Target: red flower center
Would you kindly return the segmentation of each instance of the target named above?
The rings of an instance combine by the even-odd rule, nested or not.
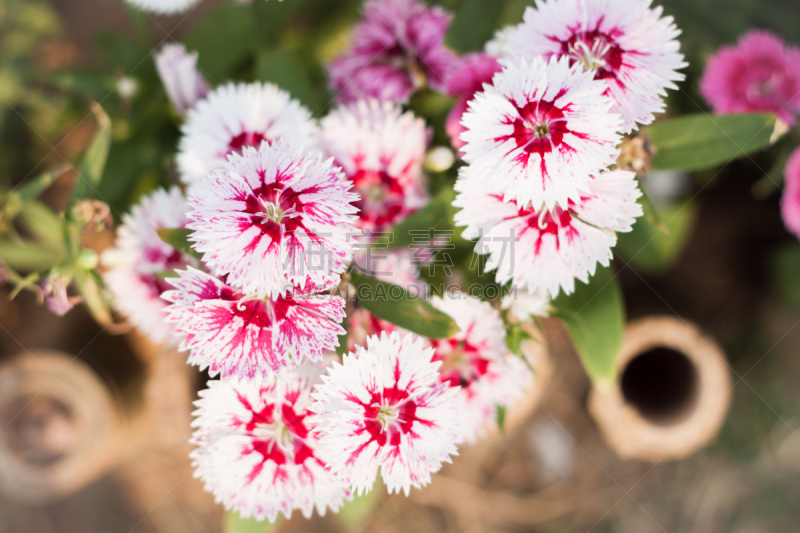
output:
[[[539,100],[527,103],[524,107],[517,109],[519,115],[513,122],[514,131],[511,136],[516,143],[517,147],[528,153],[537,153],[542,156],[558,148],[562,143],[565,134],[571,131],[566,127],[567,120],[564,114],[564,109],[557,106],[552,102]]]
[[[260,132],[251,132],[245,131],[233,137],[228,144],[228,151],[226,155],[233,153],[241,154],[245,147],[253,147],[257,148],[265,141],[270,142],[270,139]]]
[[[616,78],[622,64],[623,51],[617,43],[615,38],[623,33],[616,29],[606,34],[596,29],[591,31],[576,32],[566,41],[559,41],[561,45],[561,53],[571,58],[571,64],[578,62],[582,64],[586,70],[596,69],[595,79],[601,79]]]
[[[487,373],[490,361],[485,357],[480,348],[465,340],[448,339],[432,341],[436,350],[432,361],[443,361],[440,370],[440,383],[447,383],[453,387],[461,386],[466,388]]]
[[[359,227],[379,231],[397,222],[404,213],[405,207],[404,191],[398,180],[394,178],[384,171],[368,170],[361,169],[352,176],[355,190],[360,195],[360,199],[352,204],[359,209]]]

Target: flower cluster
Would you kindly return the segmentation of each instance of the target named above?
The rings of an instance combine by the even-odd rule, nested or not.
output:
[[[196,403],[193,461],[196,475],[226,508],[259,520],[338,509],[353,495],[370,491],[379,473],[391,493],[425,485],[457,452],[457,444],[475,441],[538,381],[517,338],[505,338],[512,327],[550,313],[550,299],[574,290],[575,279],[586,282],[598,264],[608,265],[618,232],[627,232],[642,213],[635,174],[614,168],[622,135],[651,122],[683,64],[673,23],[647,0],[547,0],[528,10],[521,25],[502,30],[484,52],[459,56],[443,45],[451,15],[415,0],[367,0],[349,49],[329,65],[330,84],[338,104],[320,121],[286,92],[268,83],[227,83],[212,89],[198,69],[198,57],[179,45],[168,45],[155,56],[159,76],[183,126],[175,163],[182,188],[155,192],[125,217],[115,247],[102,256],[118,310],[157,341],[171,341],[212,378]],[[429,291],[417,266],[438,264],[433,245],[389,252],[375,262],[369,253],[386,243],[373,235],[432,217],[421,210],[445,197],[455,189],[456,220],[500,283],[512,282],[520,298],[485,301],[460,288],[417,307],[400,305],[396,315],[357,296],[350,303],[341,296],[360,279],[426,296]],[[443,182],[448,165],[432,165],[427,151],[436,130],[403,105],[423,86],[455,100],[444,127],[464,161],[455,184]],[[426,313],[453,326],[438,335],[415,320]],[[450,217],[435,210],[430,226]]]
[[[633,173],[611,170],[620,153],[621,136],[653,121],[653,114],[663,110],[665,90],[684,77],[676,71],[685,66],[676,38],[679,33],[670,17],[662,17],[661,7],[651,9],[649,0],[545,0],[526,10],[522,24],[502,30],[487,49],[502,67],[474,96],[462,118],[461,149],[468,166],[462,168],[455,188],[459,193],[454,205],[463,208],[455,217],[467,238],[477,239],[476,253],[488,254],[487,268],[497,270],[496,279],[501,283],[508,281],[538,297],[556,297],[560,291],[572,293],[575,278],[586,282],[598,264],[608,265],[617,232],[630,231],[634,220],[643,213],[636,200],[640,195]],[[489,75],[491,57],[486,56],[483,76]]]

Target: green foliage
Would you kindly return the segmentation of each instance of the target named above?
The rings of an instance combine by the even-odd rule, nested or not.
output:
[[[648,204],[654,211],[654,215],[640,217],[635,223],[631,232],[625,233],[618,233],[618,242],[615,248],[615,252],[635,268],[649,274],[658,274],[668,269],[675,262],[690,234],[696,215],[697,208],[695,204],[689,201],[685,201],[677,204],[663,207],[656,207]]]
[[[777,118],[773,114],[755,113],[749,114],[715,116],[704,114],[686,116],[656,122],[647,133],[656,153],[651,164],[659,170],[700,170],[728,163],[770,146],[775,140]]]
[[[769,261],[770,273],[770,280],[773,291],[784,305],[795,307],[800,307],[800,266],[800,245],[796,242],[783,246],[774,252]]]
[[[387,231],[388,236],[383,236],[375,242],[386,245],[392,249],[407,248],[419,240],[420,236],[429,236],[436,233],[449,232],[453,235],[457,233],[453,217],[456,209],[451,205],[456,195],[452,188],[446,187],[435,196],[428,205],[417,211]]]
[[[192,244],[189,240],[192,230],[184,228],[159,228],[157,231],[158,236],[165,242],[177,250],[194,257],[198,259],[202,259],[202,254],[196,251],[192,248]]]
[[[601,388],[610,385],[616,375],[616,362],[621,346],[625,316],[620,290],[610,269],[599,267],[587,285],[576,280],[575,291],[570,295],[561,294],[553,302],[554,316],[563,319],[585,369],[593,382]]]
[[[258,54],[256,61],[256,78],[261,81],[271,82],[290,93],[293,97],[311,109],[316,109],[320,107],[320,99],[312,84],[309,72],[304,62],[292,51],[277,48],[263,51]]]
[[[505,2],[498,0],[462,0],[456,10],[446,37],[447,44],[455,50],[461,53],[473,51],[482,49],[485,43],[492,37],[498,20],[503,12]]]
[[[359,306],[367,310],[374,315],[413,333],[433,339],[446,339],[452,337],[460,331],[454,320],[446,314],[438,310],[427,301],[416,295],[412,295],[402,287],[381,281],[373,277],[354,271],[351,277],[351,282],[355,288]]]
[[[111,145],[112,125],[109,117],[99,104],[95,103],[91,106],[98,123],[99,128],[84,155],[77,182],[72,196],[79,199],[94,196],[104,172]]]
[[[241,518],[237,512],[233,511],[226,513],[225,525],[224,529],[225,533],[268,533],[276,530],[281,520],[277,520],[274,524],[267,521],[259,521],[252,519],[247,519]]]
[[[214,84],[219,84],[231,77],[236,69],[244,65],[252,55],[256,38],[256,30],[252,13],[249,7],[230,2],[224,5],[199,21],[185,37],[184,41],[188,49],[199,53],[198,65],[201,71]]]
[[[352,500],[345,503],[338,514],[339,521],[345,525],[347,531],[357,531],[364,526],[367,521],[372,517],[376,509],[376,505],[380,498],[382,491],[377,487],[373,487],[373,490],[361,495],[354,496]]]

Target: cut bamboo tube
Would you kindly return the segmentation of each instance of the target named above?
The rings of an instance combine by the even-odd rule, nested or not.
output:
[[[731,386],[729,370],[723,353],[719,346],[696,326],[674,317],[665,316],[646,318],[632,322],[627,326],[618,360],[618,378],[608,390],[593,389],[589,397],[589,409],[609,446],[622,458],[632,458],[653,462],[677,459],[690,455],[713,440],[719,432],[729,406]]]
[[[0,433],[0,491],[15,501],[27,504],[43,504],[73,493],[109,470],[119,456],[120,447],[116,442],[121,426],[121,414],[107,387],[85,363],[71,355],[53,351],[37,351],[8,358],[0,364],[0,428],[4,428]]]

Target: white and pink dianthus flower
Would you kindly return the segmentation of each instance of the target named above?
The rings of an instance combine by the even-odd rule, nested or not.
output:
[[[212,377],[219,374],[222,379],[237,377],[241,379],[253,379],[260,375],[265,376],[303,360],[321,361],[326,351],[334,351],[338,344],[338,336],[346,332],[340,325],[345,316],[345,301],[338,295],[330,294],[338,285],[338,280],[318,286],[310,282],[302,286],[296,286],[292,292],[274,299],[265,299],[247,295],[213,276],[190,267],[178,272],[179,278],[168,280],[175,288],[163,294],[163,298],[173,304],[167,307],[168,318],[177,334],[185,337],[180,346],[181,350],[190,350],[188,362],[208,371]]]
[[[511,279],[518,290],[526,289],[540,296],[556,297],[561,289],[568,294],[573,293],[575,279],[587,282],[590,275],[594,274],[597,263],[608,266],[616,240],[616,232],[629,232],[636,218],[642,215],[642,207],[636,201],[641,195],[633,172],[621,171],[602,172],[589,180],[589,190],[576,201],[550,209],[529,205],[521,208],[512,202],[504,201],[503,192],[494,188],[489,181],[465,168],[455,187],[458,192],[454,205],[463,209],[455,215],[457,225],[466,227],[463,233],[464,238],[477,239],[476,254],[488,254],[486,270],[496,270],[496,281],[502,285]]]
[[[459,99],[454,105],[447,117],[445,124],[445,129],[454,148],[458,149],[465,143],[459,138],[464,129],[461,123],[464,114],[468,108],[468,103],[476,93],[483,91],[483,85],[491,82],[494,75],[502,69],[496,58],[486,53],[472,53],[464,56],[458,69],[454,71],[448,79],[447,86],[450,95]]]
[[[323,151],[334,159],[335,164],[341,167],[348,179],[352,180],[355,190],[362,198],[353,204],[359,208],[358,224],[360,228],[374,232],[379,232],[400,221],[427,203],[426,181],[422,172],[422,166],[427,144],[427,133],[424,120],[415,117],[412,112],[404,113],[399,105],[375,100],[361,101],[353,104],[339,106],[321,121],[320,144]]]
[[[485,431],[486,427],[497,422],[498,407],[511,407],[524,396],[534,379],[533,371],[522,359],[509,351],[505,341],[505,327],[499,312],[490,303],[462,294],[448,294],[443,298],[437,298],[432,301],[433,305],[454,319],[460,330],[453,338],[429,341],[435,350],[433,361],[441,361],[440,381],[458,389],[466,407],[464,438],[471,443]]]
[[[260,297],[282,295],[294,285],[324,284],[332,280],[337,281],[348,266],[354,243],[354,237],[360,233],[354,224],[357,208],[350,204],[358,199],[358,195],[349,191],[352,184],[330,160],[324,162],[316,155],[307,155],[296,145],[278,139],[271,144],[263,143],[259,149],[247,147],[241,155],[231,155],[224,168],[213,172],[192,187],[189,195],[191,240],[196,250],[204,254],[202,259],[215,273],[227,276],[226,282],[243,290],[246,294]]]
[[[229,83],[217,88],[191,110],[182,129],[182,135],[176,160],[182,182],[190,186],[196,183],[209,173],[224,167],[229,155],[242,153],[245,147],[259,148],[263,142],[272,143],[281,138],[290,143],[304,144],[307,149],[312,148],[316,126],[309,111],[286,92],[269,83]]]
[[[364,19],[355,28],[351,49],[330,64],[329,71],[331,89],[337,101],[348,102],[369,98],[401,102],[405,101],[418,89],[425,85],[436,91],[444,91],[446,79],[451,69],[457,65],[458,59],[443,43],[450,21],[450,15],[440,7],[429,7],[415,0],[368,0],[364,7]]]
[[[320,442],[309,419],[310,393],[320,374],[319,365],[305,365],[309,371],[285,373],[247,382],[237,380],[209,381],[207,389],[200,392],[193,425],[196,429],[192,441],[197,447],[191,454],[195,468],[195,476],[203,480],[206,488],[229,510],[235,510],[242,518],[275,521],[280,512],[288,518],[296,508],[308,519],[314,511],[323,516],[329,508],[335,513],[351,495],[347,487],[326,468],[319,455]]]
[[[774,112],[787,124],[794,124],[800,109],[800,49],[786,44],[777,36],[764,30],[754,30],[740,37],[736,45],[723,47],[709,59],[700,82],[701,93],[716,113]]]
[[[663,111],[666,89],[678,89],[674,82],[683,80],[685,76],[676,71],[686,66],[677,38],[680,34],[671,16],[662,17],[663,7],[650,8],[652,0],[539,0],[537,5],[526,9],[524,20],[510,36],[505,51],[513,58],[521,57],[526,59],[564,57],[590,71],[608,86],[607,94],[616,102],[611,111],[620,115],[623,121],[621,131],[626,134],[637,128],[637,123],[645,125],[653,122],[655,113]]]
[[[130,323],[156,343],[168,341],[177,342],[172,326],[165,321],[166,315],[164,308],[167,304],[161,298],[161,294],[172,288],[165,278],[167,273],[174,275],[171,271],[191,265],[197,266],[197,261],[189,255],[177,250],[162,240],[156,232],[161,228],[184,228],[188,222],[186,199],[178,187],[168,190],[159,189],[145,197],[123,217],[123,223],[118,229],[115,245],[104,252],[100,259],[106,270],[103,276],[106,284],[113,295],[113,305],[116,310],[126,316]]]
[[[200,2],[200,0],[127,0],[128,3],[144,11],[160,15],[170,15],[186,11]]]
[[[524,59],[507,66],[470,103],[462,122],[466,130],[461,136],[463,157],[471,166],[473,172],[492,182],[496,190],[504,189],[506,201],[514,200],[521,207],[531,203],[538,207],[544,204],[549,208],[577,200],[587,191],[590,177],[615,162],[619,152],[617,146],[621,139],[617,132],[620,124],[619,116],[611,112],[613,100],[604,94],[606,85],[578,65],[570,66],[569,60],[552,58],[548,63],[537,57],[531,64]]]
[[[438,363],[432,362],[433,349],[425,347],[423,340],[395,333],[368,338],[366,347],[344,356],[342,364],[334,362],[313,394],[315,401],[309,408],[317,414],[312,420],[320,434],[322,460],[358,494],[370,491],[380,468],[383,481],[390,492],[403,490],[407,495],[412,486],[418,488],[430,482],[431,473],[435,472],[457,452],[456,445],[462,438],[464,407],[456,389],[439,382]]]

